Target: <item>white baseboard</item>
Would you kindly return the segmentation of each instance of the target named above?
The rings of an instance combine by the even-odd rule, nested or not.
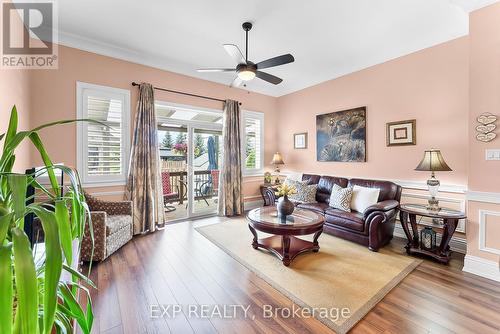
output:
[[[465,239],[460,238],[452,237],[449,244],[452,251],[463,254],[466,254],[467,248],[467,244]],[[406,236],[403,229],[400,225],[396,224],[394,232],[394,236],[399,237],[406,239]],[[437,239],[437,243],[441,243],[441,238],[438,234]]]
[[[261,198],[260,200],[248,201],[244,203],[244,210],[247,211],[260,207],[262,207],[264,204],[264,202]]]
[[[500,282],[500,264],[497,262],[484,259],[476,256],[466,255],[464,260],[464,264],[463,271],[466,272],[483,277],[496,281]]]

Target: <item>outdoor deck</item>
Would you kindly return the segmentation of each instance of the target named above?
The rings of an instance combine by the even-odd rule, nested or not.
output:
[[[217,197],[213,197],[211,198],[207,198],[208,205],[202,200],[195,200],[194,205],[194,214],[199,215],[203,215],[216,214],[218,205]],[[181,219],[186,218],[188,214],[186,206],[187,203],[180,204],[178,202],[174,203],[167,204],[175,208],[174,212],[166,210],[165,215],[167,223],[173,220]]]

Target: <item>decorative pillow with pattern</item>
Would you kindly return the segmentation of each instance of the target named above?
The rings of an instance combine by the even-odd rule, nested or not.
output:
[[[351,212],[351,201],[353,190],[351,187],[343,188],[336,184],[335,183],[332,189],[329,204],[330,207],[344,211]]]
[[[288,198],[292,201],[299,203],[316,203],[316,198],[317,186],[316,184],[312,185],[307,185],[308,181],[297,181],[287,178],[284,183],[289,186],[293,186],[296,189],[297,193],[289,196]]]

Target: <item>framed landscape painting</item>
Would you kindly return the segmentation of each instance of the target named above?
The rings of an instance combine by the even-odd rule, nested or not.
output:
[[[318,115],[316,117],[317,145],[317,161],[323,161],[350,162],[366,162],[366,107],[360,107],[358,108]]]

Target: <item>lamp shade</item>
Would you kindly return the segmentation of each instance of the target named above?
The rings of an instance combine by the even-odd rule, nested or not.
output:
[[[283,159],[280,153],[278,152],[276,152],[273,157],[272,161],[271,162],[272,165],[283,165],[284,163]]]
[[[420,163],[414,170],[421,171],[453,171],[446,163],[440,151],[441,150],[432,149],[424,151],[424,156]]]

